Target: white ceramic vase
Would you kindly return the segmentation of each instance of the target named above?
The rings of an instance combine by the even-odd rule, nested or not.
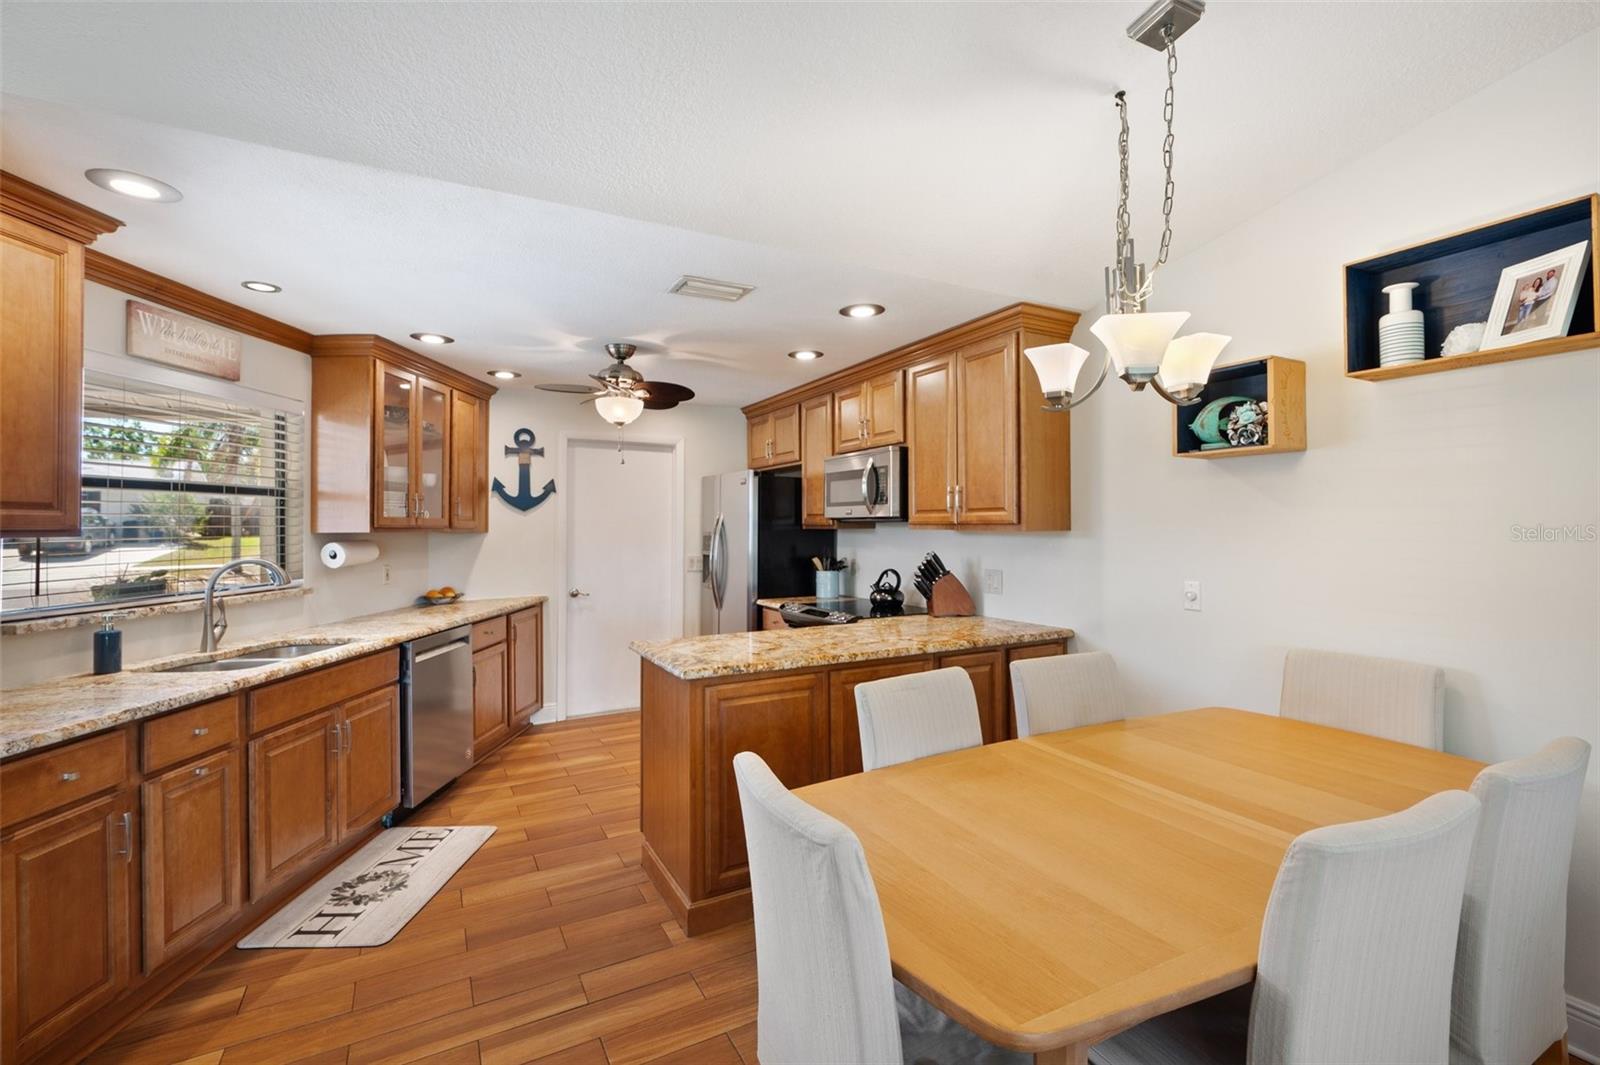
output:
[[[1425,357],[1423,313],[1413,307],[1413,291],[1419,286],[1415,281],[1386,286],[1381,290],[1390,297],[1389,311],[1378,320],[1380,366],[1391,366],[1423,361]]]

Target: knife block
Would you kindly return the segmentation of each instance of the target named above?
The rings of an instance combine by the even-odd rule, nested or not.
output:
[[[968,591],[955,575],[947,572],[933,584],[928,602],[929,614],[935,617],[959,617],[972,616],[976,613],[974,603]]]

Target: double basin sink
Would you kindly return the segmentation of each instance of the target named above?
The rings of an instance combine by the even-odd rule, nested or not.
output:
[[[331,649],[351,641],[339,640],[319,643],[284,643],[242,651],[237,654],[212,660],[202,661],[158,669],[157,672],[215,672],[238,671],[260,668],[285,660],[293,659]]]

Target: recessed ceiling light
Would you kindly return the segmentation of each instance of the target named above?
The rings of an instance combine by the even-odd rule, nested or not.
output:
[[[260,293],[278,293],[282,291],[281,286],[262,281],[248,280],[241,283],[243,287],[249,290]]]
[[[436,345],[440,345],[453,343],[454,339],[442,334],[427,332],[415,332],[409,335],[413,339],[425,344]]]
[[[97,186],[131,198],[155,202],[175,202],[182,199],[182,193],[173,186],[152,178],[129,171],[104,168],[95,168],[85,171],[85,177]]]
[[[520,372],[502,369],[488,371],[488,375],[495,378],[503,380],[510,380],[519,378],[522,376]]]
[[[838,311],[840,315],[851,318],[868,318],[880,315],[885,312],[885,308],[881,305],[866,303],[859,303],[845,306]]]
[[[813,361],[823,357],[824,353],[820,351],[807,349],[788,352],[788,357],[800,361]]]

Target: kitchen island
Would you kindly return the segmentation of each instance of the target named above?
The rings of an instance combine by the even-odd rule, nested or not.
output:
[[[945,618],[907,616],[842,625],[736,633],[631,645],[641,658],[641,820],[644,868],[690,937],[751,916],[747,858],[731,759],[740,750],[757,752],[789,788],[862,771],[854,692],[859,683],[936,668],[961,667],[972,675],[985,744],[1014,736],[1008,665],[1013,660],[1066,653],[1074,630],[983,617]]]

